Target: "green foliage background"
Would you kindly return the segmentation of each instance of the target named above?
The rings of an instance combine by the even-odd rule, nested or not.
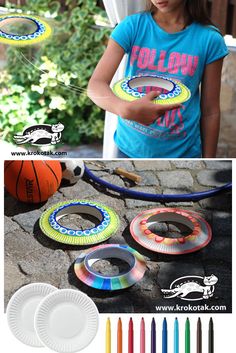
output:
[[[8,71],[0,73],[0,129],[4,139],[11,141],[15,133],[20,132],[28,125],[43,123],[55,123],[61,121],[65,126],[63,133],[63,142],[72,145],[77,145],[83,142],[87,143],[103,137],[104,113],[89,100],[85,90],[94,69],[105,49],[110,30],[95,26],[95,15],[106,17],[105,11],[98,7],[95,0],[65,0],[63,6],[60,2],[51,0],[27,0],[26,5],[22,8],[24,12],[30,11],[30,13],[53,18],[49,22],[54,30],[53,36],[46,42],[42,43],[36,47],[19,48],[9,47],[7,51]]]

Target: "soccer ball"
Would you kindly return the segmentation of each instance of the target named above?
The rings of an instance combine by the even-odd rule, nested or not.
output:
[[[81,160],[66,160],[61,162],[62,172],[62,185],[67,186],[75,184],[83,176],[85,167],[84,166],[84,162]]]

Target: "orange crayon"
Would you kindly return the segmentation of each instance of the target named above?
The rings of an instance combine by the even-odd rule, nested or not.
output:
[[[117,353],[122,353],[122,322],[120,317],[118,321],[117,332]]]

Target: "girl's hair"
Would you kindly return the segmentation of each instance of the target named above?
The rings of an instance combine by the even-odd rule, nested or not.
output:
[[[206,3],[204,0],[185,0],[185,4],[189,17],[189,22],[191,23],[194,21],[199,23],[203,25],[211,25],[215,26],[211,20],[207,10]],[[152,4],[151,0],[146,0],[146,10],[149,11],[153,13],[156,9],[155,5]]]

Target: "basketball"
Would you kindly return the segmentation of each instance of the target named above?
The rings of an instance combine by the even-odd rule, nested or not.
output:
[[[13,160],[11,161],[5,161],[4,166],[4,176],[5,186],[8,192],[14,197],[18,200],[23,202],[30,203],[38,203],[46,201],[50,197],[56,192],[59,187],[61,182],[62,174],[61,166],[59,161],[48,160],[40,161],[36,160],[32,161]]]

